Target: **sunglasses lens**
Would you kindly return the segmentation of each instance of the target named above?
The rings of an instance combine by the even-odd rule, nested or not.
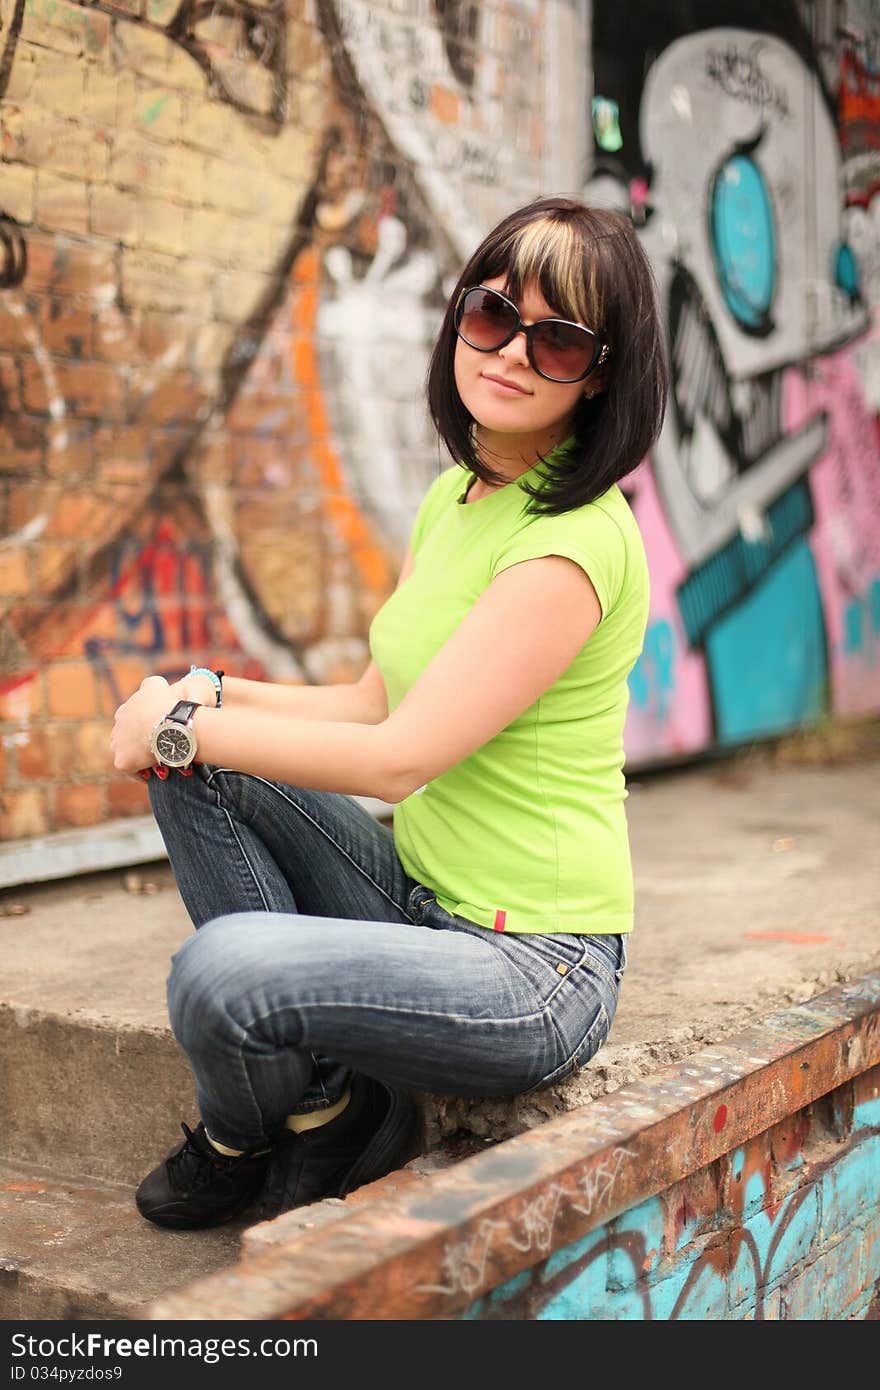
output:
[[[572,383],[585,377],[595,364],[601,349],[599,337],[590,330],[576,324],[549,319],[540,321],[525,329],[530,342],[530,359],[537,372],[548,379],[563,383]],[[501,348],[524,328],[515,305],[496,291],[480,286],[466,290],[459,302],[455,320],[457,332],[464,341],[477,350],[487,352]]]
[[[474,288],[466,292],[460,303],[457,330],[468,344],[481,351],[490,351],[500,346],[519,324],[519,318],[514,307],[494,291],[483,288]]]
[[[540,373],[560,382],[573,382],[578,380],[590,370],[600,349],[598,337],[587,328],[549,321],[537,323],[532,332],[532,348],[535,365]]]

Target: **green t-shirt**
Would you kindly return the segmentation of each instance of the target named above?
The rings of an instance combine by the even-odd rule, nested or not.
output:
[[[370,649],[385,682],[391,713],[498,572],[520,561],[554,554],[571,558],[587,572],[601,604],[603,618],[579,654],[550,689],[487,743],[394,807],[396,849],[407,874],[434,891],[442,908],[486,927],[526,933],[626,933],[633,926],[633,887],[625,807],[623,732],[629,692],[627,678],[640,654],[648,615],[649,577],[643,542],[629,505],[616,485],[593,502],[559,516],[537,516],[523,511],[529,499],[514,482],[472,503],[462,504],[474,476],[455,464],[442,472],[426,493],[411,531],[414,571],[377,612],[370,627]],[[539,463],[522,477],[534,486],[540,482]]]

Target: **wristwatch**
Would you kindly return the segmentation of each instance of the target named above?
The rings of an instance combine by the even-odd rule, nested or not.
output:
[[[197,702],[183,700],[176,703],[170,712],[155,725],[150,740],[150,749],[156,761],[166,767],[175,769],[186,768],[193,760],[197,750],[197,742],[193,727],[193,717],[196,710],[202,706]]]

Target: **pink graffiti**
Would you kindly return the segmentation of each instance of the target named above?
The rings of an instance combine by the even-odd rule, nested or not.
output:
[[[705,747],[712,739],[710,700],[702,654],[690,651],[680,617],[675,589],[688,576],[666,521],[649,462],[645,460],[632,476],[633,511],[645,541],[651,575],[651,604],[648,625],[664,622],[672,633],[671,672],[672,698],[662,706],[662,719],[658,702],[650,701],[643,707],[630,700],[625,740],[628,760],[631,765],[684,754]]]
[[[872,632],[873,598],[880,580],[880,430],[866,398],[861,378],[848,351],[817,361],[811,381],[798,371],[786,373],[784,415],[786,429],[795,430],[819,409],[827,410],[829,426],[828,449],[809,474],[816,520],[810,538],[818,573],[826,630],[831,686],[830,709],[834,715],[860,715],[875,711],[880,703],[880,634]]]

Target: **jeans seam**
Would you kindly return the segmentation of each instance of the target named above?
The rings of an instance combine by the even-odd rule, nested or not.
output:
[[[552,1085],[557,1079],[563,1079],[577,1068],[578,1060],[597,1031],[603,1019],[607,1024],[608,1014],[604,1002],[600,998],[596,1016],[582,1040],[563,1063],[524,1094]],[[552,1020],[557,1036],[562,1039],[554,1019]]]
[[[261,899],[264,910],[268,911],[269,907],[266,898],[244,846],[241,841],[237,833],[231,816],[226,808],[222,807],[223,812],[227,819],[230,829],[244,859]]]
[[[389,892],[373,878],[339,842],[293,798],[282,791],[278,786],[267,779],[255,774],[240,774],[236,775],[249,776],[269,789],[290,805],[327,839],[370,884],[390,903],[399,911],[403,912],[409,921],[414,924],[414,920],[406,910],[398,904]],[[216,767],[210,775],[209,781],[216,774],[222,772],[232,772],[236,770]]]
[[[213,785],[214,772],[219,769],[212,769],[206,778],[206,783],[217,798],[218,807],[226,817],[231,832],[246,864],[259,894],[264,910],[270,910],[258,878],[248,857],[246,850],[237,833],[234,822],[227,808],[223,805],[220,789]],[[313,1076],[317,1078],[323,1097],[327,1099],[326,1090],[315,1053],[310,1051],[313,1067]],[[246,1064],[242,1057],[242,1065],[247,1072]],[[252,1085],[248,1076],[248,1085]]]
[[[628,963],[627,936],[625,933],[620,935],[621,948],[620,963],[615,973],[618,985],[622,982]]]
[[[596,974],[604,981],[612,992],[618,994],[620,982],[615,973],[610,972],[596,957],[585,954],[584,958],[580,963],[580,967]]]
[[[564,1047],[564,1041],[552,1009],[548,1007],[556,998],[562,986],[580,971],[587,973],[594,972],[616,993],[617,984],[610,979],[607,971],[591,956],[585,944],[581,960],[567,971],[544,1004],[542,1012],[549,1019],[558,1043]],[[567,1075],[577,1064],[578,1059],[599,1027],[603,1019],[608,1020],[608,1011],[602,997],[597,995],[598,1009],[597,1014],[580,1043],[563,1062],[546,1077],[531,1087],[529,1091],[540,1089]],[[538,987],[523,972],[512,957],[508,956],[508,960],[521,976],[534,990]]]
[[[207,784],[217,798],[217,806],[226,818],[229,828],[257,891],[264,911],[270,911],[269,906],[259,880],[245,848],[237,832],[234,821],[227,808],[223,804],[219,788],[214,787],[212,781],[213,774],[210,774],[206,780]]]
[[[475,1019],[470,1014],[458,1014],[447,1011],[425,1010],[410,1006],[402,1007],[363,1001],[348,1001],[332,998],[325,1000],[315,1000],[282,1006],[256,1015],[246,1024],[236,1024],[246,1033],[259,1023],[263,1023],[291,1010],[301,1013],[311,1009],[353,1010],[358,1011],[371,1010],[375,1013],[414,1016],[420,1018],[433,1018],[459,1022],[478,1027],[482,1025],[497,1026],[516,1024],[547,1016],[543,1008],[530,1013]],[[309,1044],[300,1044],[304,1051]],[[289,1044],[296,1048],[298,1044]]]

